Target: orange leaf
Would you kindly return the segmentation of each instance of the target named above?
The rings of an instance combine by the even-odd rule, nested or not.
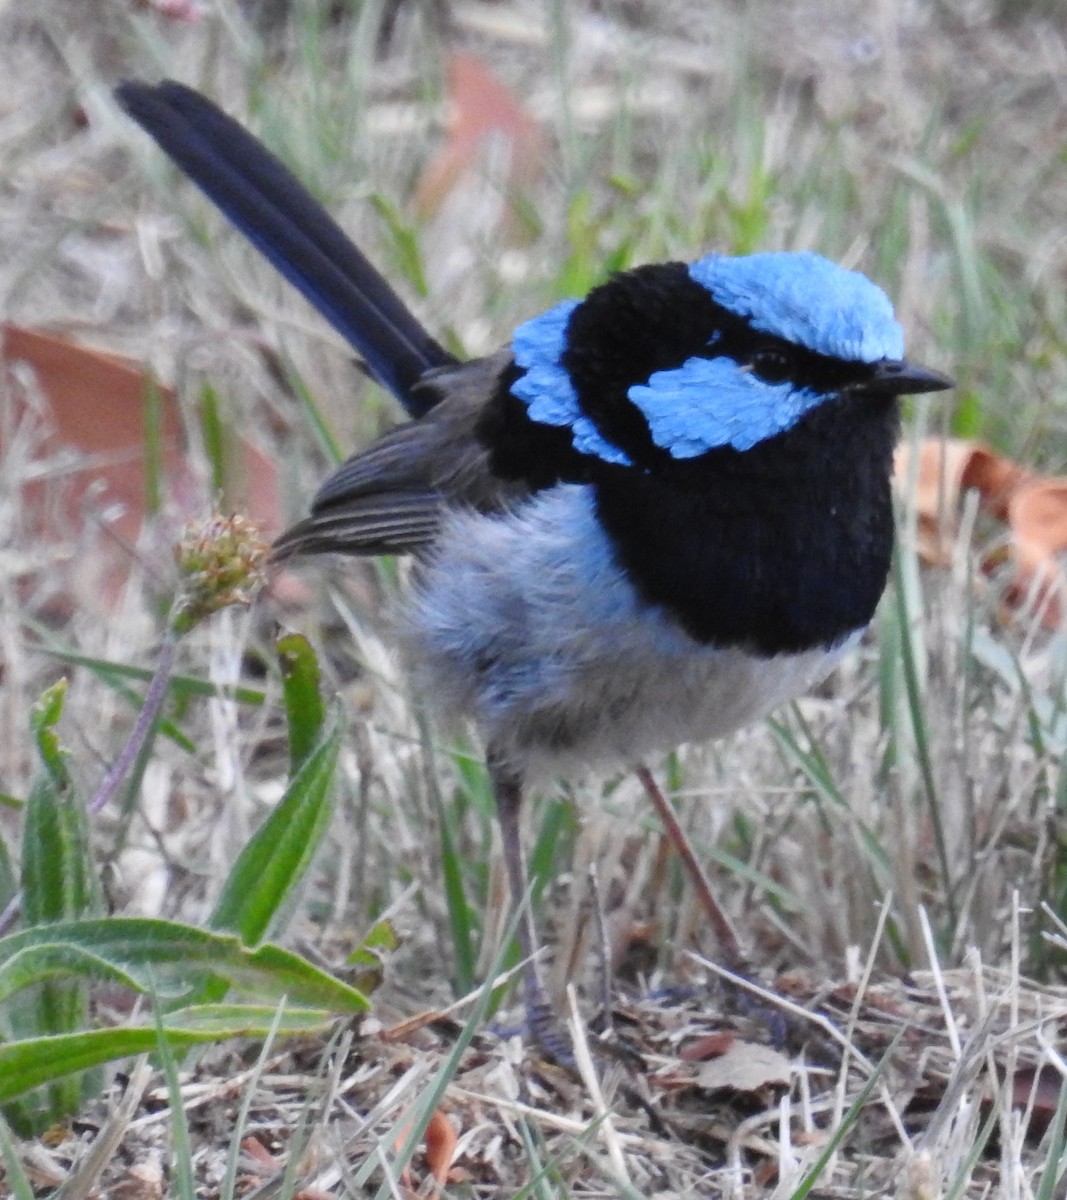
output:
[[[1008,518],[1015,535],[1021,543],[1038,548],[1047,554],[1054,554],[1067,550],[1067,480],[1056,478],[1032,478],[1017,489],[1008,504]]]
[[[980,492],[982,507],[1001,520],[1006,514],[1007,499],[1015,488],[1029,477],[1028,472],[978,442],[955,439],[929,439],[920,444],[914,501],[919,523],[919,551],[924,560],[933,565],[947,565],[951,561],[954,520],[964,491],[973,489]],[[910,478],[912,446],[903,445],[898,448],[895,459],[895,473],[898,483],[903,484]]]
[[[449,1172],[458,1142],[458,1137],[450,1119],[438,1108],[431,1117],[425,1135],[427,1164],[439,1188],[447,1182]]]
[[[681,1061],[692,1062],[705,1061],[712,1058],[718,1057],[728,1052],[736,1040],[733,1034],[725,1031],[705,1035],[686,1045],[682,1050],[680,1055]]]
[[[543,162],[544,137],[537,122],[525,110],[513,93],[473,54],[459,52],[450,54],[447,69],[447,88],[451,109],[447,139],[438,153],[426,168],[416,189],[415,204],[425,219],[437,213],[449,193],[458,187],[468,173],[479,171],[485,153],[494,140],[503,140],[506,145],[507,162],[505,173],[507,188],[517,189],[531,182]]]
[[[117,502],[122,509],[113,526],[125,537],[136,536],[143,513],[145,490],[145,396],[154,381],[140,365],[118,356],[53,335],[7,323],[2,326],[2,358],[9,367],[22,362],[32,368],[37,387],[49,404],[49,428],[40,445],[41,458],[56,457],[63,448],[73,447],[82,454],[64,473],[68,484],[57,517],[64,525],[51,531],[57,537],[74,524],[80,526],[81,505],[93,480],[105,480],[104,502]],[[181,423],[171,390],[160,388],[163,423],[164,460],[168,471],[182,472]],[[26,486],[27,503],[44,519],[44,484],[34,482]],[[18,387],[28,406],[32,392]]]
[[[458,1137],[449,1118],[438,1108],[430,1118],[424,1137],[426,1148],[426,1163],[435,1182],[434,1194],[438,1194],[448,1179],[449,1172],[458,1142]],[[415,1193],[410,1166],[401,1173],[401,1182],[404,1188]],[[399,1149],[407,1136],[410,1125],[406,1124],[400,1126],[394,1142],[394,1149]]]
[[[89,584],[88,595],[108,601],[125,578],[130,554],[118,547],[135,543],[145,517],[147,478],[146,398],[151,388],[157,389],[161,416],[161,456],[167,499],[181,517],[189,516],[206,501],[205,482],[193,470],[185,453],[181,414],[173,391],[158,384],[139,362],[54,334],[3,322],[0,326],[0,365],[11,379],[17,425],[39,409],[38,396],[48,404],[35,429],[32,455],[43,467],[23,484],[24,508],[35,536],[49,543],[66,544],[86,524],[86,512],[95,512],[114,536],[113,544],[94,549],[93,567],[98,577]],[[280,523],[276,467],[258,449],[242,439],[238,464],[249,506],[267,529],[276,530]],[[30,367],[32,382],[25,378],[25,367]],[[0,441],[0,455],[10,449]]]
[[[1057,628],[1063,621],[1067,580],[1056,556],[1067,549],[1067,480],[1048,478],[1033,478],[1020,487],[1008,504],[1008,518],[1013,537],[1014,582],[1006,598],[1012,605],[1040,613],[1044,625]]]
[[[264,1167],[272,1174],[281,1171],[285,1164],[269,1152],[265,1146],[254,1136],[248,1136],[241,1141],[241,1149],[248,1157]]]
[[[915,499],[918,518],[919,554],[931,565],[948,565],[952,559],[955,516],[964,490],[977,490],[982,511],[1007,524],[1011,537],[1012,580],[1003,598],[1008,606],[1039,613],[1044,625],[1058,627],[1067,612],[1067,582],[1056,556],[1067,549],[1067,480],[1039,476],[975,441],[931,439],[919,446]],[[911,449],[903,446],[896,452],[896,480],[906,481],[911,471]],[[1000,564],[992,556],[983,565],[988,573]]]

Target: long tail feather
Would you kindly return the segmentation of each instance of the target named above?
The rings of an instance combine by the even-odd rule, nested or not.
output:
[[[244,128],[199,93],[171,80],[155,86],[125,81],[116,90],[117,101],[285,277],[332,323],[363,357],[377,379],[394,394],[412,416],[420,416],[435,403],[434,391],[415,387],[426,371],[457,361],[428,334],[379,273],[289,170]]]

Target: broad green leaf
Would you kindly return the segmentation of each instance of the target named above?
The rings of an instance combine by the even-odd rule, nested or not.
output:
[[[41,726],[36,729],[45,767],[33,784],[27,804],[22,845],[23,916],[28,925],[87,916],[100,908],[99,886],[94,872],[88,826],[83,805],[72,784],[63,762],[64,752],[50,727],[47,738]]]
[[[66,678],[62,678],[46,690],[31,710],[30,721],[42,764],[58,789],[66,788],[70,782],[65,760],[65,755],[60,745],[56,728],[62,713],[68,685]]]
[[[76,977],[115,983],[139,991],[145,990],[143,980],[85,948],[70,942],[52,942],[41,945],[26,947],[18,952],[0,967],[0,1004],[26,987],[56,979]],[[177,994],[184,993],[188,988],[181,987]],[[42,1033],[60,1031],[37,1030]]]
[[[87,917],[99,910],[100,902],[85,810],[71,780],[56,729],[62,712],[65,680],[48,690],[33,712],[32,723],[42,764],[27,801],[22,847],[22,912],[25,922],[34,925]],[[84,980],[69,972],[55,972],[25,979],[18,996],[3,1012],[5,1028],[18,1037],[60,1035],[80,1030],[88,1023],[88,993]],[[90,1092],[99,1090],[100,1080],[91,1077],[58,1081],[8,1115],[21,1129],[42,1127],[77,1110]]]
[[[246,945],[254,945],[266,935],[302,881],[329,826],[333,811],[331,800],[333,778],[344,728],[339,709],[321,741],[305,758],[278,805],[241,852],[207,924],[211,929],[237,932]]]
[[[0,1103],[7,1103],[33,1089],[114,1060],[157,1050],[159,1033],[154,1025],[111,1028],[33,1039],[0,1045]],[[286,1009],[279,1018],[275,1007],[259,1005],[208,1005],[165,1015],[161,1026],[169,1044],[178,1050],[235,1037],[264,1037],[275,1025],[280,1035],[305,1035],[327,1031],[332,1021],[331,1014],[317,1009]]]
[[[0,939],[0,994],[31,980],[35,972],[49,979],[64,965],[73,977],[119,979],[136,990],[171,997],[191,992],[206,973],[224,979],[229,986],[246,991],[260,999],[287,996],[293,1003],[322,1006],[337,1012],[363,1012],[370,1006],[363,994],[289,951],[268,943],[251,950],[235,936],[157,919],[117,918],[61,922],[25,930]]]
[[[277,648],[283,683],[283,692],[287,718],[290,758],[290,773],[295,776],[303,762],[312,752],[322,736],[325,717],[325,710],[320,693],[320,671],[314,651],[306,638],[298,634],[289,634],[279,639]]]
[[[6,842],[0,836],[0,912],[13,900],[19,890],[19,882],[18,875],[13,858]]]

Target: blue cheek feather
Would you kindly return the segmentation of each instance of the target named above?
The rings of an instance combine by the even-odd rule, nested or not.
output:
[[[894,318],[892,306],[886,294],[862,274],[847,270],[815,253],[791,252],[732,257],[711,255],[690,265],[689,276],[708,290],[717,302],[738,315],[747,318],[754,329],[794,342],[822,355],[866,363],[904,357],[903,330]]]
[[[512,348],[516,364],[526,372],[511,387],[511,394],[526,404],[531,419],[541,424],[571,428],[574,448],[583,454],[595,456],[609,463],[631,466],[631,461],[625,453],[604,439],[593,423],[582,414],[576,393],[568,372],[560,363],[567,344],[566,335],[570,316],[581,301],[567,300],[519,326],[513,335]]]
[[[807,412],[829,398],[824,394],[796,388],[789,383],[769,384],[726,357],[713,359],[691,358],[675,370],[654,373],[647,383],[630,387],[627,398],[645,415],[653,441],[677,460],[696,457],[714,448],[731,447],[741,452],[790,428]]]

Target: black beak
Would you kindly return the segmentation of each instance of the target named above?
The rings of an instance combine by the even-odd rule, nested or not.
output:
[[[885,359],[869,365],[869,374],[864,378],[851,383],[845,390],[852,394],[891,395],[895,396],[912,395],[948,389],[955,386],[954,381],[942,373],[902,360]]]

